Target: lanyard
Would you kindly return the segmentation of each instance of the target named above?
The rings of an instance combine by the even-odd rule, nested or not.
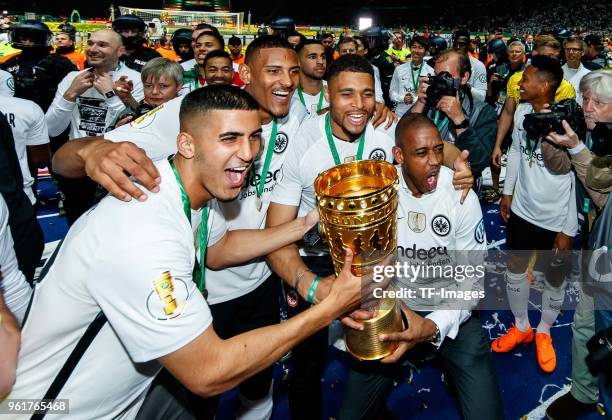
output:
[[[323,100],[324,96],[324,92],[323,83],[322,85],[318,100],[317,109],[316,111],[319,112],[322,108]],[[300,84],[299,86],[298,84],[297,89],[298,95],[300,100],[302,104],[306,107],[305,98],[304,100],[303,91]]]
[[[418,73],[415,79],[415,77],[413,67],[411,62],[410,66],[411,76],[412,77],[413,91],[416,93],[418,90],[419,80],[423,66],[423,63],[419,66]]]
[[[205,285],[205,260],[207,240],[208,232],[207,233],[208,210],[208,205],[202,210],[202,218],[199,229],[199,240],[200,260],[199,265],[196,257],[194,269],[194,280],[199,290],[204,293],[206,298]],[[169,156],[168,161],[173,171],[181,192],[181,197],[184,212],[190,224],[191,224],[191,205],[173,160],[173,156]]]
[[[436,110],[434,116],[434,123],[438,129],[439,132],[443,132],[442,131],[448,122],[448,118],[445,116],[443,120],[439,123],[438,122],[440,114],[440,110]]]
[[[275,117],[273,120],[271,134],[268,143],[268,149],[265,158],[264,163],[260,177],[259,185],[256,188],[257,198],[260,199],[262,195],[265,183],[266,175],[268,171],[270,165],[273,152],[276,143],[277,129],[277,122]]]
[[[336,165],[341,164],[340,158],[336,147],[334,143],[330,119],[330,112],[326,113],[325,125],[325,129],[326,135],[330,149]],[[358,149],[356,157],[356,161],[362,160],[364,146],[365,140],[365,134],[366,130],[365,129],[361,136],[360,135]]]

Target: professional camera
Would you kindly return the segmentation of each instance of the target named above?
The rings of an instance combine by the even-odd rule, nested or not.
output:
[[[502,78],[497,78],[491,79],[491,90],[493,91],[494,95],[496,95],[504,89],[507,84],[509,77],[500,77]]]
[[[429,75],[427,82],[428,86],[426,92],[426,104],[427,108],[435,108],[440,99],[444,96],[450,96],[455,97],[460,87],[460,80],[453,78],[450,73],[445,71],[433,76]]]
[[[607,157],[612,156],[612,122],[603,123],[605,122],[597,122],[594,129],[591,131],[591,135],[592,145],[591,150],[596,156],[603,157]]]
[[[606,330],[602,330],[596,333],[587,343],[587,348],[589,353],[586,359],[588,365],[592,372],[605,372],[611,370],[612,362],[612,327],[610,327]]]
[[[549,133],[554,132],[562,135],[566,133],[561,121],[565,120],[576,133],[580,139],[584,139],[586,132],[586,125],[582,108],[572,99],[566,99],[556,104],[552,105],[549,112],[533,113],[525,115],[523,126],[527,133],[527,137],[531,140],[546,137]]]

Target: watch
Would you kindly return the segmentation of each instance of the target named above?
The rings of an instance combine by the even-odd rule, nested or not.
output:
[[[430,341],[430,342],[435,345],[441,341],[441,333],[436,323],[435,331],[433,336]]]
[[[464,129],[468,127],[469,125],[469,120],[466,118],[464,118],[464,119],[461,123],[457,124],[452,123],[452,127],[455,129]]]
[[[106,98],[110,98],[109,99],[116,96],[115,92],[112,90],[109,91],[104,94]]]

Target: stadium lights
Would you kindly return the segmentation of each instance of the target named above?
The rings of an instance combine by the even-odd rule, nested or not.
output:
[[[360,31],[368,28],[372,26],[372,18],[364,17],[360,17],[359,19],[358,28]]]

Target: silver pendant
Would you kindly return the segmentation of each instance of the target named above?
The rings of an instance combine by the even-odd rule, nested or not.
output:
[[[258,212],[261,212],[262,206],[262,202],[261,197],[257,196],[256,195],[255,202],[255,206]]]

